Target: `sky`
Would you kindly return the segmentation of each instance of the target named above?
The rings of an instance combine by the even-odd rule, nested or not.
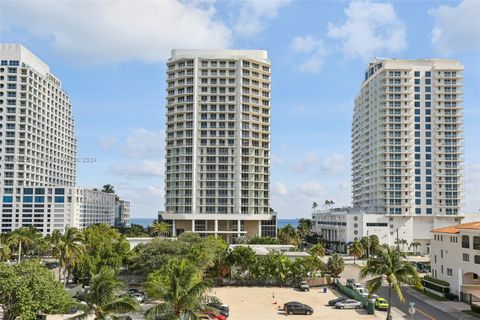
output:
[[[428,58],[441,57],[457,59],[464,65],[464,105],[465,155],[463,212],[480,212],[480,18],[480,1],[393,1],[389,2],[357,1],[216,1],[212,0],[158,1],[0,1],[0,42],[5,43],[21,43],[48,64],[70,97],[74,112],[78,145],[77,185],[84,187],[98,187],[110,182],[121,197],[131,201],[131,217],[136,218],[156,218],[158,211],[164,209],[165,64],[172,48],[234,48],[267,50],[272,64],[271,158],[271,205],[282,218],[309,217],[313,201],[333,200],[336,206],[351,205],[350,136],[354,97],[358,93],[368,61],[376,57],[407,58]]]

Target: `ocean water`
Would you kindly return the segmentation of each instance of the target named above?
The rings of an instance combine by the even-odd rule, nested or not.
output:
[[[153,224],[153,221],[156,219],[150,218],[131,218],[131,224],[138,224],[143,226],[144,227],[148,227],[148,226]],[[298,224],[298,219],[278,219],[277,223],[277,227],[280,228],[286,225],[287,224],[291,224],[295,228]]]

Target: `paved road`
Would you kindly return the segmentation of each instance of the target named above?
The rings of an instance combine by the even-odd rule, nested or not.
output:
[[[410,306],[409,303],[414,302],[416,311],[413,317],[414,320],[458,320],[457,318],[436,308],[425,302],[415,297],[404,290],[402,290],[405,298],[405,303],[402,303],[394,293],[392,293],[392,308],[396,308],[400,310],[404,314],[409,316],[408,310]],[[378,295],[386,298],[388,295],[388,287],[381,287],[377,293]],[[407,318],[410,319],[410,317]]]

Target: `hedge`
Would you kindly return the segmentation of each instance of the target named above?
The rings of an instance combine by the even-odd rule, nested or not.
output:
[[[448,282],[438,279],[428,276],[424,276],[423,279],[424,280],[443,286],[447,286],[447,288],[450,284]]]

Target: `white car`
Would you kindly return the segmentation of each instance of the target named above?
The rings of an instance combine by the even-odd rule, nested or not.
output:
[[[354,283],[352,287],[353,287],[352,289],[358,292],[361,289],[366,290],[362,284],[360,283]]]
[[[335,308],[340,309],[361,309],[364,307],[362,303],[358,301],[348,299],[350,300],[347,300],[342,302],[338,302],[335,304]]]

